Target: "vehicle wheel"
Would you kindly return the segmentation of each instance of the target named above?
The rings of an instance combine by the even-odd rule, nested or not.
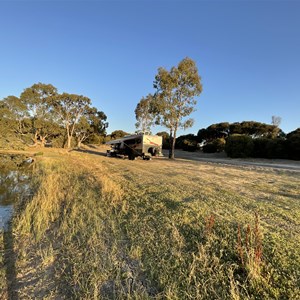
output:
[[[134,154],[131,154],[128,156],[129,160],[135,160],[136,158]]]
[[[153,153],[154,149],[152,147],[148,149],[148,153],[152,155],[153,157]]]

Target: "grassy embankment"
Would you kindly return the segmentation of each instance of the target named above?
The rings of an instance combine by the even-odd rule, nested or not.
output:
[[[146,161],[129,161],[73,152],[70,156],[55,155],[38,159],[34,173],[36,193],[14,221],[15,246],[18,250],[16,287],[20,298],[115,299],[299,299],[300,257],[300,189],[300,174],[278,171],[266,171],[247,168],[242,169],[190,162],[161,160]]]

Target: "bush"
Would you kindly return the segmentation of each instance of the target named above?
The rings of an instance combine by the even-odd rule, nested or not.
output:
[[[287,155],[289,159],[300,160],[300,128],[299,128],[294,131],[289,133],[287,136],[286,147],[287,151]]]
[[[237,135],[232,135],[228,138],[226,143],[225,150],[228,156],[233,158],[237,158],[241,157],[243,158],[253,156],[254,144],[253,140],[251,137],[244,135],[239,135],[235,134]]]
[[[185,139],[182,143],[182,147],[181,145],[182,150],[186,151],[195,152],[197,149],[197,143],[195,141],[187,139]]]
[[[226,142],[224,138],[218,138],[212,141],[213,142],[207,143],[207,144],[202,147],[204,153],[213,153],[220,152],[224,151]]]
[[[186,150],[183,148],[187,145],[197,145],[197,136],[196,136],[193,134],[186,134],[188,135],[183,135],[176,138],[175,147],[177,149],[181,149]]]
[[[267,156],[266,154],[268,146],[267,146],[269,142],[269,139],[263,138],[253,139],[254,148],[253,146],[253,157],[260,158],[266,158]]]
[[[216,147],[217,148],[217,152],[221,152],[225,150],[226,140],[223,138],[218,138],[214,140],[213,143]]]
[[[267,150],[266,148],[267,154],[267,158],[287,158],[286,151],[286,141],[283,139],[277,138],[279,139],[271,139],[267,145]]]
[[[280,139],[280,138],[276,139],[261,138],[257,139],[254,139],[253,142],[254,144],[253,157],[262,158],[286,158],[286,143],[284,139]]]
[[[62,135],[60,135],[56,137],[51,140],[51,143],[52,147],[57,148],[64,148],[64,147],[66,143],[66,138]]]
[[[85,141],[83,142],[86,144],[96,144],[100,145],[101,144],[105,144],[105,139],[104,135],[101,135],[94,133]]]
[[[213,143],[207,143],[207,144],[202,147],[204,148],[202,148],[204,153],[213,153],[217,152],[217,146]]]

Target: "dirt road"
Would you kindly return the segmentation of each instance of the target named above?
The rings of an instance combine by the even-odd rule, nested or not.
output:
[[[225,165],[244,166],[249,166],[261,168],[266,168],[279,169],[297,172],[300,172],[300,161],[277,159],[232,159],[227,157],[225,153],[220,153],[208,154],[200,152],[190,152],[179,150],[175,150],[175,156],[177,159],[181,159],[197,161],[212,163]],[[168,152],[164,151],[165,157],[168,157]]]

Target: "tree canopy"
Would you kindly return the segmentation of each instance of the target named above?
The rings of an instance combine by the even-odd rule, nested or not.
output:
[[[71,148],[71,141],[73,136],[75,132],[75,128],[80,118],[84,115],[88,113],[89,109],[89,105],[91,104],[91,100],[85,96],[73,94],[63,93],[62,94],[58,94],[51,98],[51,103],[53,106],[54,110],[57,114],[62,125],[65,127],[67,136],[67,148]]]
[[[245,121],[243,122],[238,122],[232,123],[224,122],[210,125],[205,129],[203,128],[199,130],[197,135],[198,137],[198,141],[201,142],[203,141],[210,142],[218,138],[225,138],[233,134],[241,134],[248,135],[254,138],[274,138],[279,136],[283,134],[281,130],[277,126],[258,122],[252,121]]]
[[[51,99],[57,94],[57,89],[53,85],[49,84],[37,83],[26,89],[22,92],[20,98],[22,102],[26,107],[29,114],[31,118],[31,126],[30,130],[33,135],[33,139],[34,145],[37,145],[39,141],[42,145],[42,146],[46,144],[46,139],[57,134],[59,131],[59,125],[52,121],[55,117],[52,107],[51,103]]]
[[[94,134],[98,134],[100,135],[105,133],[105,130],[108,125],[107,121],[106,123],[107,118],[105,114],[101,111],[99,111],[95,108],[90,108],[85,114],[81,116],[76,127],[75,128],[75,134],[77,142],[77,146],[80,147],[82,142],[86,141],[87,140]]]
[[[116,139],[121,138],[127,135],[128,135],[130,134],[122,130],[116,130],[114,131],[110,134],[110,135],[112,139]]]
[[[137,105],[135,110],[135,114],[136,118],[137,121],[135,125],[137,129],[141,132],[146,133],[146,132],[150,133],[151,131],[151,127],[154,123],[154,116],[151,112],[151,107],[153,100],[153,95],[149,94],[145,97],[143,97]]]

